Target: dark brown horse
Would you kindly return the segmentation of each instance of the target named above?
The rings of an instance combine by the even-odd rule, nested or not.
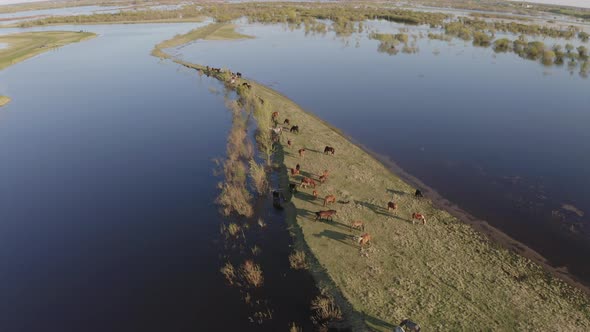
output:
[[[327,220],[332,220],[333,216],[337,214],[337,211],[335,210],[329,210],[325,211],[320,211],[315,213],[316,215],[315,221],[324,219]]]
[[[299,149],[298,152],[300,157],[303,158],[304,158],[305,152],[306,151],[303,147],[302,149]]]
[[[295,125],[290,128],[290,132],[293,133],[299,134],[299,127],[296,125]]]
[[[335,153],[335,149],[333,148],[334,147],[326,146],[324,150],[324,154],[329,154],[334,155]]]

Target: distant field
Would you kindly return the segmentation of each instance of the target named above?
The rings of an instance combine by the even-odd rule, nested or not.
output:
[[[7,47],[0,49],[0,70],[44,52],[72,43],[78,42],[97,36],[93,33],[85,32],[55,31],[48,32],[34,32],[20,33],[0,36],[0,43],[6,43]]]

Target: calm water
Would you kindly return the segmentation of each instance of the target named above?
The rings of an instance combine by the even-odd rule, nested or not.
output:
[[[222,97],[209,92],[210,87],[221,88],[215,81],[200,77],[194,72],[149,56],[154,44],[197,26],[176,24],[172,25],[148,25],[67,27],[75,31],[81,28],[101,34],[98,38],[61,48],[0,71],[0,93],[11,96],[12,102],[0,110],[0,325],[0,331],[176,331],[287,330],[288,323],[295,322],[309,329],[309,303],[315,287],[309,275],[288,270],[289,239],[281,214],[268,208],[268,201],[259,202],[268,226],[265,233],[249,240],[263,249],[260,259],[266,278],[265,286],[255,298],[264,299],[274,311],[274,319],[260,326],[250,323],[251,309],[245,305],[239,290],[227,287],[219,271],[224,253],[219,231],[221,219],[213,202],[218,192],[216,185],[220,179],[212,176],[213,158],[223,156],[231,118]],[[19,30],[2,30],[7,33]]]
[[[587,189],[590,185],[590,81],[562,67],[547,68],[535,62],[522,59],[513,54],[496,54],[490,49],[473,47],[470,43],[419,40],[419,54],[399,54],[395,56],[377,52],[379,42],[357,35],[343,39],[330,34],[323,36],[305,36],[303,31],[292,31],[276,26],[245,25],[242,32],[257,36],[256,39],[233,42],[196,42],[179,50],[179,55],[192,62],[231,68],[278,90],[379,154],[395,160],[400,166],[475,216],[485,220],[544,255],[556,266],[565,266],[590,285],[590,264],[586,261],[590,254],[590,196]],[[575,206],[579,213],[563,208],[565,204]]]

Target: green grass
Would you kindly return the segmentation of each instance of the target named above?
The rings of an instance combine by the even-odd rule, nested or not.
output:
[[[20,33],[0,36],[0,43],[7,43],[7,47],[0,49],[0,70],[17,63],[42,53],[68,44],[82,41],[97,36],[93,33],[85,32],[55,31],[49,31],[47,32],[34,32]]]
[[[12,100],[9,97],[0,95],[0,107],[1,107],[9,103]]]
[[[325,169],[330,171],[330,179],[316,189],[321,197],[331,194],[336,195],[338,201],[350,201],[349,205],[336,203],[329,207],[339,212],[333,222],[314,222],[314,212],[325,209],[320,199],[314,200],[310,189],[302,189],[285,208],[287,221],[295,237],[296,249],[308,251],[308,265],[320,287],[329,291],[354,330],[365,330],[365,325],[377,331],[389,331],[405,317],[420,323],[425,331],[490,330],[516,330],[547,331],[551,330],[590,331],[590,299],[581,291],[550,275],[537,264],[486,240],[481,234],[425,199],[418,200],[413,197],[414,188],[404,182],[383,165],[336,130],[272,89],[248,80],[252,87],[251,91],[280,113],[279,122],[287,118],[301,129],[300,135],[285,134],[282,147],[275,153],[275,161],[280,164],[280,184],[285,189],[290,180],[286,170],[301,163],[303,175],[315,178]],[[354,239],[360,233],[347,227],[352,220],[362,220],[373,239],[370,247],[361,252]],[[425,213],[428,225],[412,224],[410,219],[413,212]],[[388,213],[386,205],[393,195],[398,207],[396,214]],[[326,145],[334,147],[337,154],[331,156],[320,153]],[[202,70],[203,66],[175,60],[188,67]],[[307,148],[305,159],[301,159],[296,151],[301,148]],[[294,140],[294,148],[286,148],[287,137]],[[206,38],[205,32],[216,29],[204,27],[200,38]]]

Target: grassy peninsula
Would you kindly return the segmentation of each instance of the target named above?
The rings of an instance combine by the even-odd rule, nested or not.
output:
[[[0,49],[0,70],[17,63],[42,53],[68,44],[78,42],[95,37],[96,34],[88,32],[54,31],[49,31],[45,32],[30,32],[13,34],[0,36],[0,43],[4,43],[8,45],[7,47]]]
[[[302,109],[288,98],[265,86],[243,79],[251,88],[245,89],[239,85],[236,92],[252,94],[280,113],[278,119],[281,124],[286,117],[301,129],[299,134],[284,133],[280,145],[274,152],[274,162],[279,165],[281,186],[286,189],[289,183],[300,183],[301,176],[290,177],[287,170],[301,164],[301,175],[315,179],[326,169],[330,174],[328,181],[316,187],[320,197],[335,195],[337,201],[328,207],[312,195],[312,189],[300,189],[285,208],[287,221],[295,237],[297,249],[311,253],[309,268],[321,287],[329,289],[355,330],[389,331],[405,317],[420,323],[424,331],[491,330],[543,331],[554,330],[581,331],[590,330],[590,300],[585,293],[550,275],[539,265],[491,242],[471,227],[442,210],[437,209],[429,199],[413,197],[414,188],[403,181],[370,155],[332,127]],[[349,229],[350,221],[363,220],[367,232],[372,235],[372,243],[368,248],[360,250],[355,239],[361,232]],[[192,37],[205,39],[223,27],[215,24],[191,32]],[[333,221],[316,222],[314,212],[333,208],[338,211]],[[156,46],[154,55],[168,57],[161,46],[171,47],[187,39],[186,35]],[[427,224],[412,223],[411,218],[414,211],[426,215]],[[222,71],[211,75],[227,83],[229,75]],[[393,199],[399,207],[394,213],[387,210],[387,203]],[[198,70],[204,70],[205,66],[174,60],[179,63]],[[323,154],[324,146],[335,147],[335,155]],[[302,148],[307,149],[304,158],[296,152]],[[287,147],[287,138],[292,141],[293,147]]]

